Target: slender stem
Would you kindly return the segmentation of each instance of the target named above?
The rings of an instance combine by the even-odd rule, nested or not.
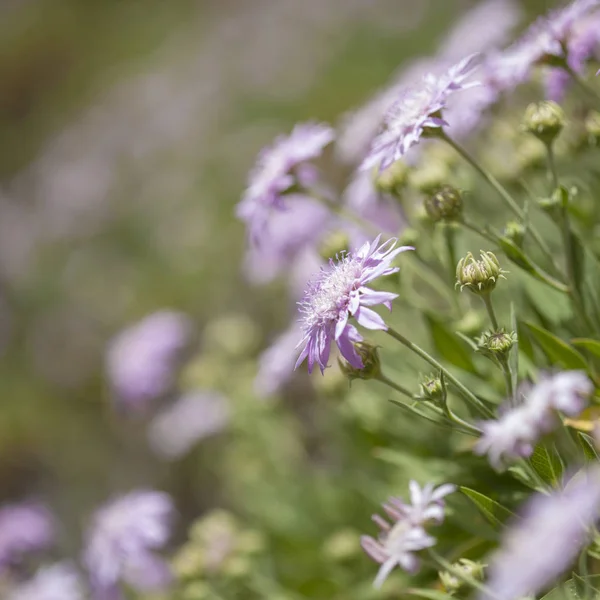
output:
[[[595,90],[586,83],[584,79],[569,66],[566,62],[562,65],[564,70],[568,72],[578,87],[591,99],[595,102],[597,106],[600,106],[600,97]]]
[[[512,404],[513,402],[513,386],[512,377],[509,366],[507,360],[501,360],[500,365],[503,373],[507,391],[507,397]],[[515,351],[514,349],[511,351]]]
[[[460,221],[460,224],[467,229],[468,229],[487,240],[492,243],[496,244],[497,242],[495,237],[463,217]]]
[[[492,302],[490,293],[480,294],[483,301],[491,321],[494,331],[499,331],[499,325],[495,313]]]
[[[450,282],[450,286],[454,285],[456,278],[455,276],[457,260],[456,260],[455,237],[454,235],[455,231],[451,224],[447,224],[444,228],[444,234],[446,246],[446,250],[448,255],[449,262]]]
[[[469,390],[446,369],[442,365],[426,352],[418,346],[390,327],[386,332],[392,337],[414,352],[437,370],[443,373],[446,378],[457,388],[463,397],[479,410],[479,412],[487,417],[492,417],[493,413]]]
[[[556,190],[559,186],[559,182],[558,175],[554,153],[553,145],[554,144],[550,143],[545,144],[547,153],[547,157],[548,167],[549,172],[552,183],[553,189],[552,191]]]
[[[381,382],[403,395],[413,400],[415,399],[414,395],[407,389],[394,382],[387,377],[382,373],[375,379]]]
[[[434,563],[457,578],[481,592],[488,598],[499,598],[486,585],[478,581],[463,571],[463,570],[456,567],[449,562],[430,548],[428,553]]]
[[[490,173],[479,164],[461,145],[457,143],[444,132],[442,130],[440,137],[452,147],[481,175],[497,192],[511,211],[522,220],[526,222],[526,215],[524,211],[516,202],[511,195],[501,183]],[[552,259],[551,251],[539,233],[532,227],[528,227],[533,238],[548,259]]]
[[[445,404],[444,409],[444,413],[447,418],[454,423],[465,430],[464,433],[468,433],[477,436],[475,437],[480,437],[481,433],[481,430],[465,421],[457,415]]]

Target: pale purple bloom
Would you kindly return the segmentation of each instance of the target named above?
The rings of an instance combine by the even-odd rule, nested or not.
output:
[[[307,358],[309,374],[317,363],[323,373],[329,358],[331,343],[335,341],[344,357],[354,368],[362,368],[363,364],[352,343],[363,340],[355,327],[349,323],[349,317],[353,316],[360,325],[369,329],[380,330],[387,330],[385,323],[381,317],[369,307],[382,304],[391,310],[391,303],[398,295],[390,292],[372,291],[367,285],[379,277],[386,276],[397,272],[399,268],[390,266],[397,254],[412,248],[406,247],[396,247],[396,239],[391,239],[380,245],[380,235],[370,245],[367,241],[357,252],[344,254],[336,263],[331,259],[329,268],[323,269],[315,282],[310,283],[300,307],[303,338],[300,343],[303,349],[296,363],[296,368]]]
[[[11,590],[7,600],[82,600],[86,597],[80,576],[73,565],[65,562],[41,568],[37,571],[33,578]]]
[[[124,582],[136,590],[147,591],[164,589],[171,582],[171,573],[165,560],[156,553],[167,543],[170,534],[173,506],[170,497],[165,493],[148,490],[139,490],[127,494],[112,501],[100,509],[94,516],[91,526],[88,531],[84,562],[90,575],[94,596],[98,600],[121,599],[120,581]]]
[[[401,499],[392,497],[382,506],[388,516],[392,521],[392,525],[379,515],[373,515],[373,520],[381,530],[377,540],[369,536],[361,536],[361,545],[367,554],[382,565],[374,582],[375,587],[380,587],[393,569],[398,566],[410,573],[419,571],[420,561],[414,553],[435,545],[436,539],[426,533],[424,526],[431,523],[442,524],[444,517],[444,497],[456,489],[454,485],[448,484],[435,488],[432,483],[420,488],[416,482],[410,481],[411,504],[405,504]]]
[[[230,418],[230,408],[228,400],[218,392],[202,390],[195,390],[183,394],[175,403],[156,415],[149,426],[148,437],[152,448],[156,454],[167,460],[174,460],[184,455],[197,443],[203,439],[222,432],[228,425]]]
[[[557,491],[550,495],[537,494],[527,504],[520,520],[516,522],[504,533],[500,549],[490,558],[488,571],[489,577],[486,585],[490,595],[480,594],[480,600],[513,600],[536,595],[547,587],[571,565],[589,539],[589,530],[595,523],[600,515],[600,472],[597,466],[577,474],[564,490]]]
[[[291,134],[279,137],[259,154],[256,164],[249,177],[248,187],[237,208],[237,216],[247,224],[250,239],[253,244],[260,244],[273,212],[285,210],[288,205],[287,193],[294,188],[306,189],[314,185],[318,178],[317,170],[309,162],[319,156],[323,150],[334,138],[334,130],[327,125],[318,123],[304,123],[296,125]]]
[[[563,371],[552,375],[543,377],[533,390],[531,401],[539,408],[545,405],[570,417],[576,417],[586,408],[589,402],[589,398],[593,391],[594,387],[588,376],[582,371]]]
[[[108,349],[106,361],[107,375],[120,406],[133,411],[144,411],[150,402],[166,394],[172,389],[184,352],[190,343],[192,326],[190,320],[183,314],[168,310],[163,310],[146,317],[117,335],[111,342]]]
[[[374,139],[369,154],[362,164],[361,169],[371,168],[376,165],[383,169],[402,157],[411,147],[417,144],[429,129],[438,129],[448,125],[442,116],[442,112],[453,93],[478,84],[468,80],[475,67],[476,55],[471,55],[450,68],[438,78],[432,73],[425,75],[420,84],[405,89],[389,110],[384,120],[384,130]]]
[[[0,572],[14,564],[18,563],[26,554],[38,552],[48,549],[54,543],[55,533],[54,521],[46,508],[36,503],[21,503],[23,504],[6,505],[0,508]]]
[[[268,397],[278,392],[291,378],[297,357],[297,349],[298,343],[302,338],[302,331],[298,322],[294,322],[290,327],[277,337],[274,341],[260,356],[258,373],[254,382],[255,392],[261,397]]]

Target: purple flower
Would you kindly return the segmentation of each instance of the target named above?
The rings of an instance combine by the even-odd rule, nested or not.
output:
[[[544,376],[535,387],[529,401],[538,411],[547,408],[553,409],[570,417],[576,417],[588,406],[589,396],[593,393],[594,386],[584,371],[564,371],[548,376]]]
[[[600,471],[597,466],[577,474],[565,489],[549,495],[536,494],[527,504],[520,520],[516,522],[504,534],[500,549],[489,561],[489,578],[487,584],[489,595],[481,594],[480,600],[516,600],[523,597],[536,595],[549,585],[571,565],[589,538],[589,531],[600,515]]]
[[[367,241],[357,252],[345,254],[336,263],[331,259],[329,269],[323,269],[316,281],[310,284],[300,305],[303,338],[299,345],[304,347],[296,363],[296,368],[308,358],[308,369],[311,374],[316,362],[322,373],[327,366],[332,341],[335,341],[345,359],[355,368],[362,368],[363,364],[352,343],[363,340],[354,326],[349,323],[349,317],[353,316],[360,325],[369,329],[388,330],[382,317],[368,307],[381,304],[391,310],[391,301],[397,297],[395,293],[374,291],[365,286],[379,277],[389,275],[398,271],[398,267],[391,267],[392,260],[401,252],[412,249],[408,247],[396,247],[396,239],[391,239],[380,245],[380,235],[370,245]]]
[[[167,494],[155,491],[140,490],[129,493],[112,501],[99,510],[95,515],[88,533],[84,561],[90,575],[94,596],[98,600],[114,600],[122,598],[120,584],[121,580],[138,591],[146,591],[163,589],[171,582],[171,575],[168,565],[156,552],[165,545],[169,537],[173,510],[172,501]]]
[[[216,392],[195,390],[184,394],[171,406],[159,413],[151,422],[148,434],[151,446],[158,455],[166,459],[171,460],[179,458],[186,454],[196,443],[205,438],[216,434],[224,430],[230,421],[230,409],[228,400],[222,395]]]
[[[7,568],[21,560],[25,554],[39,552],[49,548],[54,542],[55,532],[53,520],[49,512],[43,506],[33,503],[21,503],[23,504],[7,505],[0,509],[0,573]]]
[[[289,136],[279,136],[271,146],[266,148],[260,153],[255,166],[250,175],[247,189],[237,208],[237,216],[246,223],[251,242],[256,245],[260,243],[264,232],[267,228],[272,213],[285,210],[287,206],[286,195],[293,188],[307,189],[316,182],[317,172],[309,162],[319,156],[324,148],[334,140],[334,132],[328,125],[316,123],[297,124]]]
[[[184,351],[190,343],[192,324],[186,316],[178,312],[163,310],[150,315],[117,335],[109,345],[106,362],[107,375],[120,405],[129,410],[143,411],[151,401],[168,393],[174,385],[176,373],[181,361]]]
[[[85,594],[83,586],[78,573],[73,565],[69,563],[60,563],[39,569],[32,579],[20,585],[9,592],[8,600],[84,600]]]
[[[426,134],[428,130],[438,129],[449,124],[442,118],[442,112],[454,92],[474,86],[476,82],[467,82],[475,67],[476,55],[471,55],[450,68],[439,77],[429,74],[422,79],[421,83],[405,90],[391,107],[384,120],[384,129],[373,141],[370,151],[360,168],[364,169],[379,165],[380,169],[384,169],[400,158]]]
[[[379,515],[374,515],[373,519],[381,531],[377,540],[369,536],[362,536],[361,545],[367,554],[382,565],[374,582],[375,587],[380,587],[393,569],[398,566],[410,573],[418,572],[420,561],[414,553],[434,545],[437,540],[426,533],[424,526],[429,523],[442,524],[444,517],[443,497],[456,490],[455,486],[448,484],[435,488],[431,483],[421,489],[415,481],[410,482],[411,504],[405,504],[401,499],[392,497],[382,506],[393,523],[392,525]]]

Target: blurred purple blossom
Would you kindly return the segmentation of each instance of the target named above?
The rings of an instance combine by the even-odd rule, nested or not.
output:
[[[55,529],[52,516],[44,506],[34,503],[23,503],[21,504],[6,505],[0,508],[0,572],[19,562],[26,554],[38,552],[48,549],[54,543]]]
[[[564,490],[556,491],[550,495],[537,494],[527,503],[519,519],[504,533],[500,548],[490,559],[487,587],[489,594],[480,594],[480,600],[513,600],[536,595],[549,585],[571,565],[589,538],[590,529],[600,516],[600,471],[597,466],[580,472],[572,479]]]
[[[171,583],[171,574],[167,562],[156,553],[166,544],[170,535],[173,507],[170,497],[165,493],[148,490],[138,490],[119,497],[105,505],[95,514],[88,530],[83,560],[89,573],[94,597],[98,600],[117,600],[122,598],[120,584],[121,580],[138,591],[154,591],[166,588]]]
[[[228,399],[218,392],[202,390],[194,390],[184,394],[170,406],[155,416],[150,425],[148,433],[150,444],[156,454],[167,460],[173,460],[184,456],[198,442],[207,437],[217,434],[226,428],[230,419],[230,409]]]
[[[162,310],[144,318],[120,333],[110,342],[106,358],[106,369],[108,378],[119,406],[128,411],[144,412],[152,401],[168,393],[174,385],[177,372],[186,349],[191,341],[192,324],[188,317],[175,311]]]
[[[40,568],[30,580],[16,587],[9,592],[7,600],[83,600],[86,596],[80,576],[74,566],[66,562]]]
[[[334,340],[344,357],[354,368],[363,368],[363,362],[352,344],[363,339],[356,328],[348,322],[350,316],[354,317],[359,324],[369,329],[388,330],[382,317],[368,307],[381,304],[391,310],[391,301],[397,297],[395,293],[374,291],[366,286],[377,278],[395,273],[400,269],[390,265],[397,255],[412,248],[406,247],[396,247],[396,239],[391,239],[381,244],[379,235],[370,245],[368,241],[357,251],[345,254],[335,263],[332,259],[328,268],[323,269],[315,281],[310,283],[303,299],[299,304],[302,317],[303,340],[299,344],[303,349],[296,363],[296,368],[307,358],[309,374],[316,363],[324,373],[329,357],[331,344]]]
[[[478,82],[468,81],[475,68],[476,55],[471,55],[452,66],[439,76],[428,73],[422,78],[421,82],[407,88],[401,92],[399,97],[389,109],[384,119],[384,129],[373,141],[368,155],[361,165],[361,169],[367,169],[376,166],[383,170],[403,156],[427,134],[427,130],[436,130],[448,125],[442,114],[448,100],[455,92],[475,86]]]
[[[262,150],[249,177],[248,187],[237,208],[237,216],[247,224],[250,242],[255,245],[261,245],[264,232],[271,228],[270,221],[273,212],[284,211],[288,208],[287,195],[294,188],[304,191],[314,185],[318,178],[318,171],[309,162],[319,156],[327,145],[334,140],[334,130],[325,124],[313,123],[297,124],[290,135],[278,137],[272,145]]]

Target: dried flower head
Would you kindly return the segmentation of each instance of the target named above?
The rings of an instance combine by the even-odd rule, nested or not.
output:
[[[491,292],[495,288],[497,283],[500,278],[504,278],[505,271],[501,268],[496,256],[491,252],[480,251],[480,259],[476,260],[471,252],[459,260],[456,271],[457,285],[460,285],[461,290],[466,287],[475,294],[486,294]]]
[[[315,282],[310,284],[300,305],[301,321],[304,336],[300,344],[304,347],[296,363],[296,368],[307,358],[308,369],[311,373],[316,363],[323,373],[328,361],[332,341],[337,344],[343,357],[355,368],[363,368],[362,359],[354,347],[354,343],[363,340],[354,326],[348,322],[351,315],[361,325],[369,329],[387,330],[385,323],[381,317],[369,307],[382,304],[391,310],[391,303],[398,295],[390,292],[374,291],[366,286],[377,278],[395,273],[400,269],[390,266],[396,255],[412,248],[406,247],[396,247],[396,239],[391,239],[381,244],[379,235],[372,243],[366,243],[356,252],[342,255],[337,262],[331,261],[328,269],[323,269]]]

